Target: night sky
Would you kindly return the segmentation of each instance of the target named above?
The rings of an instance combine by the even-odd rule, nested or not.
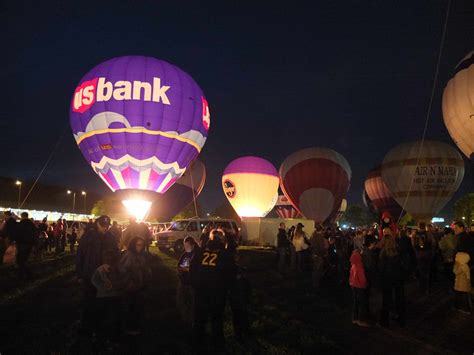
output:
[[[1,132],[0,139],[3,155],[0,166],[0,175],[30,180],[36,177],[56,144],[60,140],[51,162],[39,182],[106,192],[107,188],[86,163],[76,145],[69,126],[68,110],[71,98],[77,83],[92,67],[112,57],[124,55],[146,55],[169,61],[190,74],[205,92],[211,111],[211,129],[201,157],[208,169],[208,179],[200,200],[207,213],[226,200],[220,185],[221,173],[231,160],[244,155],[256,155],[270,160],[277,169],[286,156],[302,148],[318,145],[335,149],[349,161],[353,174],[348,202],[361,204],[361,193],[367,172],[382,160],[389,149],[402,142],[420,139],[428,107],[447,5],[446,0],[408,1],[308,1],[305,6],[293,2],[273,2],[260,6],[258,1],[233,6],[228,2],[154,1],[76,2],[58,1],[33,2],[27,5],[21,1],[2,1],[1,15],[3,46],[1,81]],[[453,0],[427,138],[452,143],[442,119],[441,106],[442,92],[456,65],[474,46],[474,1]],[[466,177],[456,197],[473,190],[473,175],[466,159]]]

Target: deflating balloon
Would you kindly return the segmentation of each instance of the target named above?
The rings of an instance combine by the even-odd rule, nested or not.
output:
[[[285,195],[291,202],[306,218],[311,219],[318,223],[324,222],[335,209],[339,208],[340,205],[349,188],[351,176],[351,169],[346,159],[340,154],[331,149],[323,148],[308,148],[294,153],[285,159],[280,168],[281,188]]]
[[[393,196],[400,206],[404,206],[406,211],[412,215],[418,221],[422,220],[427,222],[444,207],[461,184],[464,174],[464,162],[458,151],[446,143],[434,141],[425,141],[422,148],[418,165],[417,162],[421,141],[406,143],[397,146],[387,153],[382,163],[382,178],[387,185]]]
[[[369,173],[365,181],[365,190],[371,202],[375,207],[375,208],[381,215],[384,212],[389,212],[394,218],[398,218],[401,214],[403,210],[397,202],[393,197],[389,189],[383,180],[382,176],[381,165],[374,167]]]
[[[151,57],[137,56],[125,56],[111,59],[95,67],[81,79],[75,90],[70,109],[70,122],[75,140],[87,162],[112,191],[130,189],[146,190],[164,193],[182,176],[189,165],[199,154],[206,140],[210,123],[209,107],[201,89],[190,76],[172,64]]]
[[[203,163],[198,160],[195,160],[180,179],[163,194],[156,195],[150,215],[159,221],[165,222],[169,221],[180,212],[193,202],[193,199],[197,198],[201,192],[205,184],[206,176],[206,169]]]
[[[239,158],[231,162],[225,169],[222,179],[222,184],[224,192],[230,203],[240,217],[265,217],[272,209],[277,201],[279,180],[277,171],[271,163],[264,159],[251,156]]]
[[[474,61],[474,51],[472,51],[457,65],[454,77],[450,79],[443,93],[443,103],[442,105],[444,122],[452,138],[462,152],[469,158],[474,159]]]

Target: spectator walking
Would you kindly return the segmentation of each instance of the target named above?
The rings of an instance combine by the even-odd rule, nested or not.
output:
[[[350,270],[349,283],[353,292],[353,312],[352,323],[363,327],[367,327],[370,325],[363,319],[367,319],[369,313],[366,290],[367,286],[367,282],[362,261],[361,251],[357,249],[358,250],[354,250],[350,258],[351,267]]]

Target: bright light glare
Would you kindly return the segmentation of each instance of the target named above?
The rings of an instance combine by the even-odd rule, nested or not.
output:
[[[16,185],[20,185],[23,183],[21,181],[17,180],[16,183]]]
[[[129,213],[130,214],[134,216],[139,222],[144,220],[147,216],[149,211],[152,204],[150,201],[142,200],[123,200],[122,202],[127,209]]]

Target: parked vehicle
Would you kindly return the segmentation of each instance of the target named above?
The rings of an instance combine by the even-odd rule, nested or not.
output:
[[[204,228],[208,225],[224,229],[226,231],[231,231],[238,239],[240,235],[240,229],[236,221],[228,219],[208,218],[195,218],[191,219],[186,219],[175,221],[167,230],[157,233],[156,236],[157,245],[160,250],[168,250],[172,248],[176,253],[182,253],[184,247],[183,245],[183,241],[186,237],[191,236],[195,238],[195,240],[199,242],[200,237]]]

